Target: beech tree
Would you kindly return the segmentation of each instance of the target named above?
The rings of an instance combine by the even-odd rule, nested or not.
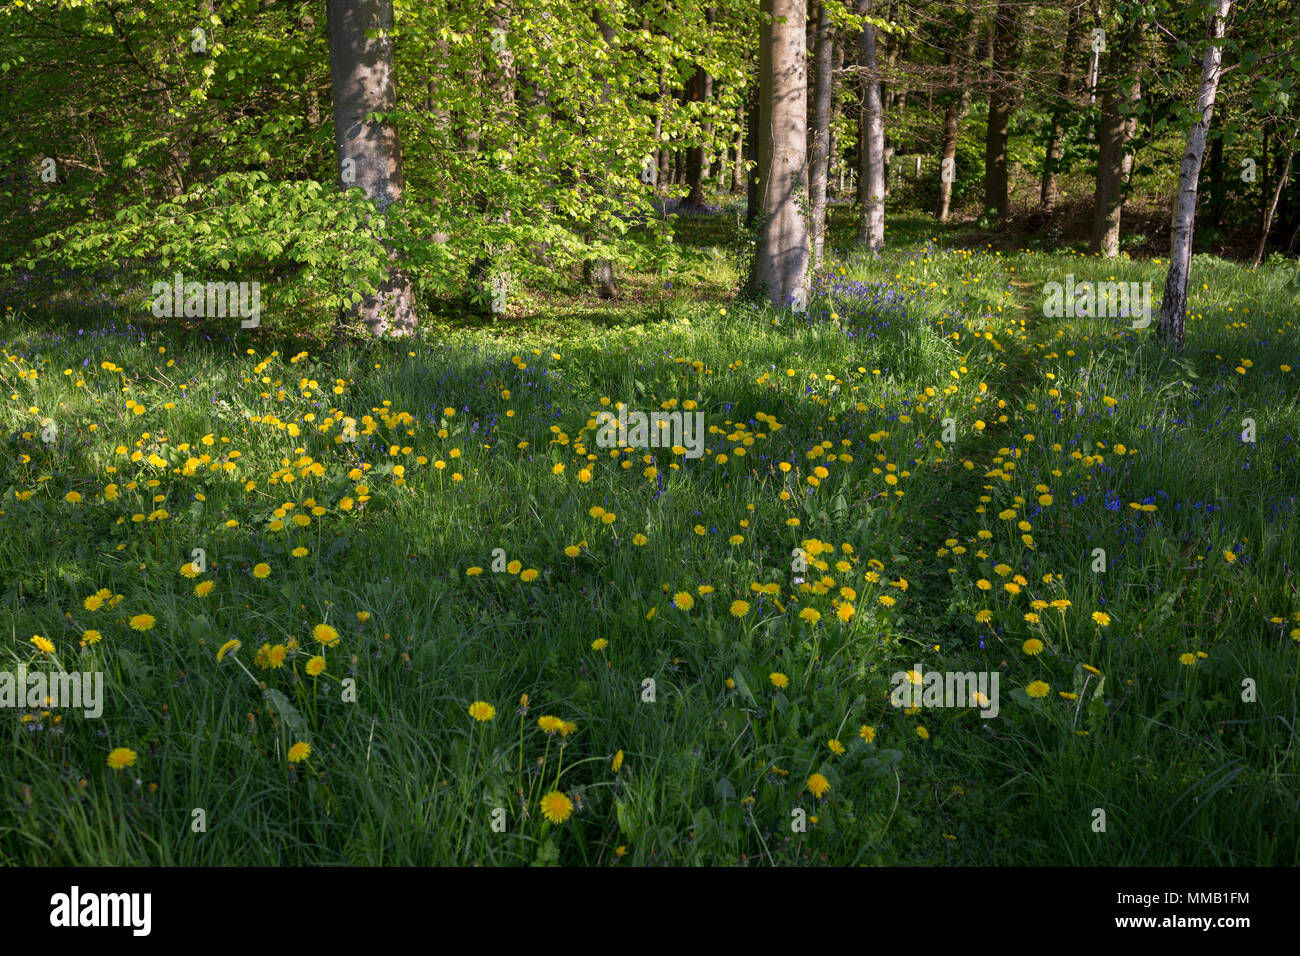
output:
[[[884,208],[886,187],[883,103],[881,95],[875,25],[870,19],[872,15],[872,0],[860,0],[859,12],[865,19],[860,39],[859,55],[862,89],[859,127],[860,145],[859,194],[861,206],[857,242],[876,252],[884,246]]]
[[[827,212],[827,191],[831,138],[834,34],[825,0],[818,0],[815,27],[813,127],[809,166],[810,174],[810,229],[812,240],[812,264],[814,269],[820,268],[823,260]]]
[[[1015,70],[1018,53],[1020,22],[1020,4],[1006,0],[1000,0],[996,7],[993,30],[991,84],[988,96],[988,120],[986,137],[984,206],[998,218],[1009,216],[1009,190],[1008,147],[1009,125],[1014,97]]]
[[[803,307],[806,301],[806,276],[810,253],[808,226],[801,206],[807,199],[807,76],[805,46],[806,0],[763,0],[760,30],[760,93],[757,152],[760,223],[752,273],[755,289],[777,308]]]
[[[393,18],[392,0],[328,0],[327,9],[334,118],[334,137],[340,184],[345,190],[358,186],[382,217],[403,195],[401,147],[398,131],[390,120],[375,118],[373,114],[389,114],[396,106],[392,40]],[[374,334],[410,334],[416,326],[411,279],[396,264],[375,293],[364,296],[358,307],[359,315]]]
[[[1099,139],[1099,152],[1093,226],[1089,251],[1109,258],[1118,255],[1121,216],[1127,159],[1126,147],[1136,128],[1136,111],[1140,96],[1140,78],[1144,69],[1143,48],[1145,40],[1145,25],[1138,10],[1130,9],[1127,4],[1119,4],[1116,9],[1123,17],[1120,27],[1110,31],[1106,62],[1107,66],[1102,103]]]

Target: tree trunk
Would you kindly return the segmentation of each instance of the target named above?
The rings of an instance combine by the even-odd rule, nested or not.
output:
[[[946,222],[950,209],[953,179],[945,178],[944,168],[950,169],[948,176],[955,177],[955,160],[960,118],[969,103],[969,83],[962,82],[969,73],[975,52],[978,30],[977,21],[967,8],[970,21],[963,47],[963,60],[959,63],[955,50],[950,50],[947,57],[948,66],[953,72],[951,80],[960,92],[952,91],[945,113],[939,183],[935,214],[938,221]]]
[[[1267,246],[1267,242],[1281,194],[1288,179],[1291,170],[1294,153],[1294,146],[1289,144],[1282,172],[1277,178],[1271,194],[1271,198],[1267,203],[1261,228],[1259,242],[1251,262],[1251,268],[1257,268],[1263,259]]]
[[[880,76],[880,90],[882,109],[882,132],[884,128],[884,117],[898,106],[902,106],[905,99],[905,92],[900,92],[900,84],[889,82],[889,78],[894,76],[894,69],[899,53],[900,44],[896,39],[886,36],[883,44],[884,61]],[[892,166],[895,149],[895,143],[887,133],[883,133],[883,171],[885,186],[885,198],[889,196]],[[878,49],[877,54],[883,52]]]
[[[1040,211],[1050,212],[1059,200],[1059,189],[1057,175],[1063,152],[1063,124],[1065,113],[1071,104],[1074,79],[1074,64],[1083,7],[1082,3],[1075,0],[1070,6],[1068,17],[1064,54],[1056,86],[1056,103],[1053,108],[1051,125],[1040,186]]]
[[[735,163],[732,169],[731,193],[740,193],[745,187],[745,138],[746,111],[743,106],[737,109],[737,119],[738,129],[734,146],[735,154]]]
[[[818,2],[815,34],[813,127],[809,177],[812,250],[812,265],[815,270],[821,268],[823,261],[827,211],[827,182],[830,151],[830,132],[832,95],[833,39],[830,20],[824,1]]]
[[[841,113],[839,98],[836,94],[844,68],[844,46],[837,30],[832,29],[832,47],[833,51],[831,85],[831,119],[829,125],[828,150],[828,193],[830,189],[830,182],[835,181],[837,185],[834,191],[836,198],[842,197],[844,190],[844,165],[841,153],[842,149],[839,133],[839,125]]]
[[[386,113],[395,110],[396,100],[393,67],[393,0],[327,0],[327,12],[335,140],[341,188],[360,187],[382,215],[401,198],[403,187],[400,138],[392,122],[368,122],[366,117],[375,112]],[[373,334],[382,335],[389,331],[402,336],[413,332],[416,326],[411,279],[395,265],[374,295],[364,298],[358,313]],[[366,30],[382,31],[368,40]]]
[[[806,308],[805,283],[809,256],[808,229],[801,206],[806,197],[807,115],[807,76],[804,37],[806,17],[805,0],[762,0],[761,11],[766,14],[760,28],[759,182],[762,216],[752,272],[755,290],[777,308]]]
[[[671,185],[671,154],[667,145],[661,138],[663,130],[663,123],[671,93],[667,83],[666,68],[660,72],[659,83],[659,95],[660,109],[656,115],[656,139],[658,144],[657,159],[658,171],[656,181],[657,190],[661,191]]]
[[[1199,177],[1222,69],[1222,49],[1220,42],[1224,37],[1226,19],[1231,9],[1233,0],[1217,0],[1216,10],[1208,19],[1209,42],[1202,60],[1202,78],[1196,106],[1200,119],[1189,130],[1185,152],[1180,167],[1178,192],[1171,223],[1171,253],[1159,318],[1158,335],[1179,350],[1185,345],[1186,306],[1193,244],[1195,211]]]
[[[859,64],[863,72],[862,108],[859,122],[860,150],[859,194],[861,202],[858,241],[875,252],[884,246],[884,209],[885,187],[883,113],[877,58],[875,28],[869,23],[864,26],[860,41]],[[859,0],[859,15],[870,16],[872,12],[872,0]]]
[[[758,144],[760,136],[759,119],[760,96],[761,76],[759,82],[750,88],[746,114],[747,134],[745,144],[746,158],[749,162],[746,178],[746,228],[754,228],[760,214],[759,171],[759,161]]]
[[[451,130],[452,119],[450,111],[444,104],[443,97],[448,90],[449,78],[445,72],[449,49],[446,38],[439,37],[433,42],[438,62],[434,69],[435,78],[430,80],[428,87],[427,107],[431,118],[431,122],[435,129],[446,132]],[[435,215],[442,202],[442,197],[437,189],[431,191],[428,201],[430,213]],[[439,231],[432,234],[432,242],[439,245],[446,244],[450,238],[449,233]],[[444,146],[450,144],[438,144]]]
[[[1140,80],[1144,34],[1136,20],[1117,38],[1108,51],[1106,81],[1101,111],[1099,153],[1093,225],[1089,251],[1109,259],[1119,254],[1119,238],[1126,171],[1126,148],[1128,139],[1136,129],[1136,118],[1131,112],[1140,99]],[[1128,115],[1120,107],[1126,103]]]
[[[989,108],[986,141],[986,160],[984,205],[986,210],[992,210],[998,219],[1006,219],[1009,214],[1008,134],[1014,92],[1013,73],[1018,53],[1019,5],[1008,0],[999,0],[994,19],[992,86],[989,93]]]
[[[704,181],[706,177],[705,161],[704,124],[700,122],[701,128],[695,143],[686,150],[686,182],[688,193],[683,205],[698,210],[704,206]],[[711,86],[710,78],[701,66],[697,68],[687,88],[689,102],[703,104],[709,99],[707,89]]]
[[[587,264],[587,273],[596,283],[598,296],[603,299],[611,299],[616,297],[619,291],[615,281],[612,260],[601,259]],[[598,8],[593,8],[592,16],[601,34],[612,70],[616,62],[615,31],[609,17]],[[602,103],[609,102],[611,91],[609,82],[607,78],[603,84],[601,98]]]

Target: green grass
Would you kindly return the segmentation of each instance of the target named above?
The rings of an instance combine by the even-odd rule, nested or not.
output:
[[[104,671],[104,717],[10,709],[0,759],[0,861],[33,864],[613,864],[753,864],[1292,864],[1299,862],[1296,596],[1300,346],[1289,272],[1196,260],[1186,352],[1176,360],[1121,321],[1044,319],[1042,282],[1120,276],[1162,288],[1164,264],[1068,255],[937,250],[923,220],[890,232],[898,251],[836,262],[839,291],[816,298],[805,317],[775,314],[723,296],[736,274],[722,224],[694,226],[711,245],[667,299],[606,306],[584,298],[495,325],[456,325],[407,343],[277,341],[273,316],[256,335],[222,331],[210,342],[159,327],[123,334],[123,317],[90,306],[24,307],[3,317],[2,665]],[[597,448],[589,419],[621,400],[637,411],[694,401],[711,429],[704,458]],[[1000,672],[1000,714],[891,706],[891,675],[919,662],[928,669]],[[539,800],[557,788],[579,804],[564,824],[545,822]],[[804,574],[792,569],[792,550],[827,543]],[[491,570],[495,548],[537,577]],[[135,765],[115,772],[106,758],[118,746],[136,751]],[[343,443],[337,409],[358,419],[359,442]],[[93,613],[82,602],[103,587],[122,599]],[[192,579],[178,570],[203,547],[208,570]],[[543,733],[544,714],[577,724],[568,735]],[[285,649],[282,667],[258,667],[262,646]],[[493,721],[471,720],[472,701],[494,705]],[[312,636],[324,622],[340,637],[325,649]],[[311,757],[291,766],[287,748],[307,741]],[[817,772],[830,784],[820,801],[806,783]],[[1255,420],[1256,444],[1241,442],[1244,417]],[[305,664],[320,653],[327,670],[311,678]],[[144,632],[127,623],[142,612],[156,619]],[[219,663],[215,653],[234,638],[242,647]]]

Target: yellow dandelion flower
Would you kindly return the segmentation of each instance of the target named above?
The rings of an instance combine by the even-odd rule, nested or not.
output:
[[[541,730],[549,735],[563,730],[564,726],[564,721],[557,717],[549,715],[544,715],[538,718],[538,725]]]
[[[326,670],[326,661],[324,657],[318,655],[312,657],[307,663],[305,668],[308,675],[312,677],[317,677]]]
[[[333,627],[327,624],[322,623],[316,625],[313,629],[313,635],[314,639],[325,646],[329,646],[339,639],[338,631]]]
[[[107,764],[111,769],[119,771],[135,764],[137,757],[136,752],[127,747],[119,747],[111,751],[107,759]]]
[[[54,644],[46,638],[40,635],[35,635],[28,640],[40,651],[47,654],[53,653],[55,649]]]
[[[129,624],[132,629],[141,632],[149,630],[154,627],[156,620],[152,615],[146,613],[143,613],[132,616],[129,620]]]
[[[1050,692],[1050,685],[1043,681],[1032,681],[1025,689],[1027,694],[1033,698],[1043,698]]]
[[[814,773],[806,780],[806,786],[816,799],[820,799],[829,791],[830,787],[829,781],[820,773]]]
[[[311,746],[305,742],[295,742],[289,749],[287,756],[288,763],[296,764],[305,761],[309,756],[311,752]]]
[[[494,719],[496,712],[495,707],[489,703],[484,701],[475,701],[469,706],[468,711],[469,715],[476,721],[481,722],[486,722]]]
[[[541,798],[540,805],[542,814],[546,820],[553,824],[562,824],[569,818],[573,810],[573,804],[569,797],[559,791],[552,791]]]
[[[787,675],[779,672],[774,672],[769,675],[769,679],[773,686],[779,689],[785,689],[789,684],[789,679]]]

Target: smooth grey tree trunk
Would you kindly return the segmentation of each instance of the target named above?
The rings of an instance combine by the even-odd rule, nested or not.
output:
[[[1126,149],[1128,141],[1136,130],[1136,117],[1131,111],[1140,100],[1140,81],[1144,33],[1140,23],[1136,22],[1112,43],[1108,52],[1106,82],[1101,111],[1099,153],[1093,223],[1089,252],[1110,259],[1118,255],[1124,188],[1131,162]],[[1128,116],[1120,109],[1124,103],[1128,108]]]
[[[1062,58],[1055,91],[1056,103],[1053,108],[1051,124],[1040,185],[1040,212],[1051,212],[1059,200],[1059,189],[1057,175],[1063,154],[1064,120],[1065,113],[1070,104],[1074,79],[1074,68],[1083,4],[1080,0],[1072,0],[1069,7],[1064,54]]]
[[[946,163],[952,171],[955,179],[955,161],[960,119],[969,105],[970,93],[970,83],[966,81],[970,74],[976,47],[978,32],[978,22],[967,7],[970,20],[962,51],[963,56],[960,64],[954,50],[950,51],[947,58],[948,65],[953,72],[951,79],[954,86],[960,88],[960,93],[952,92],[945,111],[938,192],[935,212],[936,220],[946,222],[950,210],[952,189],[952,179],[945,179],[943,171]]]
[[[745,225],[748,230],[754,228],[760,216],[759,168],[759,158],[758,145],[760,136],[759,117],[761,77],[760,83],[750,88],[746,109],[746,124],[747,130],[745,140],[746,159],[748,163],[746,178],[746,210]]]
[[[369,114],[393,112],[396,102],[393,62],[393,0],[327,0],[328,29],[336,156],[342,188],[360,187],[382,215],[401,198],[403,189],[400,140],[394,124],[366,121]],[[416,326],[411,278],[394,266],[375,294],[364,299],[358,309],[360,317],[374,335],[410,334]],[[379,34],[367,39],[366,30],[379,30]]]
[[[833,39],[830,19],[824,2],[818,2],[815,35],[813,125],[810,164],[810,204],[812,248],[812,265],[815,270],[821,268],[823,262],[827,213],[827,185],[830,150],[830,128],[832,112],[833,54]]]
[[[1019,23],[1019,6],[1007,0],[1001,0],[997,5],[994,21],[992,84],[989,94],[989,105],[985,155],[985,186],[984,205],[986,210],[992,210],[998,220],[1009,217],[1009,184],[1008,151],[1009,124],[1014,93],[1014,71],[1018,53]]]
[[[836,91],[840,84],[844,68],[844,46],[838,30],[832,29],[833,53],[831,90],[832,102],[832,114],[830,122],[828,168],[828,193],[830,189],[829,182],[836,182],[835,196],[840,199],[844,192],[844,165],[842,155],[842,144],[839,134],[839,128],[842,112]]]
[[[779,309],[804,307],[809,250],[808,226],[802,206],[807,199],[807,69],[804,40],[806,16],[806,0],[762,0],[763,20],[760,27],[760,92],[758,152],[761,219],[752,275],[755,291]]]
[[[613,262],[607,259],[601,259],[588,264],[586,271],[595,282],[598,296],[603,299],[611,299],[617,297],[619,290],[615,280]],[[602,37],[611,64],[616,62],[617,51],[615,45],[615,30],[610,16],[598,8],[594,8],[592,15]],[[609,79],[605,79],[602,89],[602,102],[607,102],[611,94]]]
[[[876,47],[875,27],[868,23],[864,27],[860,40],[859,53],[859,65],[863,74],[862,110],[859,121],[860,143],[859,189],[861,206],[858,234],[858,242],[874,251],[884,247],[884,213],[885,189],[883,112]],[[860,0],[859,15],[870,16],[872,12],[872,0]]]
[[[1225,31],[1225,22],[1234,0],[1217,0],[1216,10],[1208,19],[1209,43],[1202,59],[1202,78],[1197,100],[1198,121],[1189,130],[1186,148],[1180,166],[1178,190],[1171,225],[1171,256],[1166,278],[1157,332],[1162,339],[1180,351],[1185,343],[1186,308],[1193,244],[1198,182],[1222,69],[1222,41]]]

